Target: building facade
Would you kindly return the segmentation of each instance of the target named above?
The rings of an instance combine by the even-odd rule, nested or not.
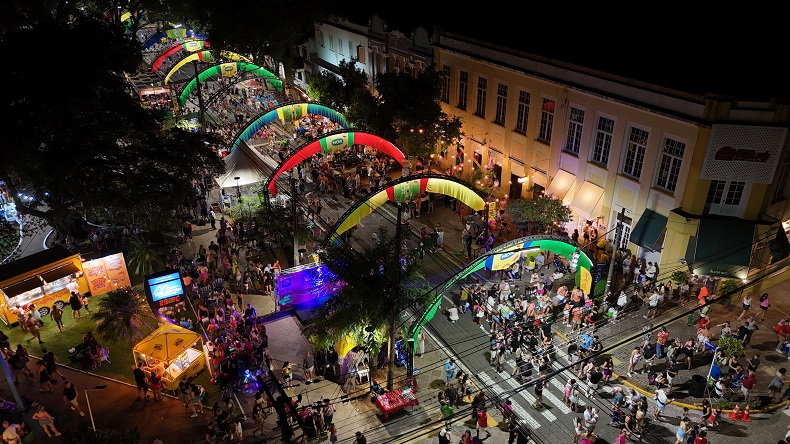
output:
[[[755,103],[729,97],[701,96],[648,84],[485,43],[437,30],[433,37],[434,61],[445,77],[442,101],[445,113],[462,118],[465,139],[457,153],[447,153],[449,167],[464,175],[481,168],[502,197],[513,198],[541,192],[561,199],[572,209],[573,219],[566,227],[570,232],[591,223],[601,236],[614,240],[616,220],[623,222],[622,246],[647,261],[659,263],[662,278],[688,265],[692,272],[746,279],[753,259],[788,215],[787,194],[787,131],[790,109],[787,102]],[[745,233],[732,245],[709,235],[733,230]],[[753,272],[766,264],[764,260],[751,266]]]

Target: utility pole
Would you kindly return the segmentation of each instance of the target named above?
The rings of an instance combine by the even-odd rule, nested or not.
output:
[[[619,248],[620,248],[622,231],[622,220],[624,220],[626,208],[622,208],[617,221],[616,220],[615,242],[611,259],[610,257],[609,271],[607,277],[606,285],[604,295],[608,294],[612,286],[612,281],[614,276],[615,260],[616,254]]]
[[[387,390],[393,390],[394,384],[395,344],[397,329],[397,322],[399,309],[394,301],[390,310],[390,317],[388,349],[388,362],[387,385]],[[395,281],[392,290],[397,298],[400,287],[401,266],[400,262],[402,229],[401,224],[404,202],[396,203],[398,211],[396,220],[394,264],[395,268]]]
[[[202,94],[201,85],[199,80],[198,61],[193,61],[193,65],[195,76],[197,91],[199,108],[198,113],[198,120],[200,127],[200,132],[205,132],[205,124],[204,103]]]

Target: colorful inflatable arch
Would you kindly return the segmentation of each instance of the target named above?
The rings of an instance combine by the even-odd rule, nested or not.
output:
[[[189,52],[201,51],[211,46],[208,41],[200,39],[196,39],[190,40],[173,44],[162,52],[154,61],[151,66],[151,72],[156,72],[161,66],[167,58],[183,49]]]
[[[199,61],[207,63],[212,63],[218,61],[214,51],[210,50],[206,50],[191,54],[181,60],[173,66],[165,77],[164,82],[166,85],[169,81],[170,77],[186,64],[195,61]],[[228,51],[220,51],[219,58],[237,62],[242,61],[250,63],[250,60],[238,54]]]
[[[144,50],[156,44],[168,39],[194,38],[206,40],[206,35],[198,33],[194,30],[181,28],[173,28],[155,34],[148,39],[143,45]]]
[[[419,332],[434,316],[440,307],[442,300],[442,295],[452,287],[458,281],[484,268],[496,270],[501,268],[490,268],[494,266],[502,266],[507,260],[500,262],[499,258],[519,257],[525,251],[548,250],[570,259],[574,254],[578,252],[578,270],[581,275],[581,288],[586,294],[590,293],[592,281],[591,270],[594,264],[584,251],[581,246],[568,238],[556,236],[529,236],[512,240],[496,247],[472,262],[457,274],[435,288],[432,301],[422,311],[418,319],[411,327],[408,334],[407,338],[415,338],[415,346],[418,342],[417,337]]]
[[[378,151],[385,153],[397,161],[403,166],[405,162],[405,154],[393,144],[380,136],[359,130],[341,130],[325,134],[319,139],[308,143],[294,151],[283,160],[267,181],[266,186],[272,195],[277,195],[276,178],[285,171],[290,170],[303,161],[320,152],[329,153],[343,150],[356,144],[368,146]]]
[[[240,131],[233,141],[229,148],[230,152],[234,149],[243,141],[248,141],[264,126],[278,119],[285,121],[292,121],[303,117],[309,114],[316,115],[320,115],[328,118],[333,122],[344,128],[349,126],[345,119],[345,117],[336,110],[314,102],[288,102],[271,109],[264,111],[256,117],[250,121],[250,123]]]
[[[200,72],[197,77],[190,80],[179,95],[179,103],[182,107],[186,102],[189,96],[197,86],[198,81],[202,83],[207,79],[215,76],[232,77],[240,72],[250,72],[257,76],[262,77],[274,85],[277,90],[282,92],[282,83],[279,78],[267,70],[259,66],[250,63],[242,62],[230,62],[212,66]]]
[[[425,173],[400,178],[392,185],[380,190],[374,190],[363,198],[360,202],[349,208],[346,212],[328,232],[324,241],[328,241],[356,225],[364,218],[388,201],[397,202],[408,202],[425,193],[435,193],[450,196],[464,203],[476,211],[484,210],[486,205],[485,201],[474,188],[469,187],[467,183],[450,176],[442,176],[430,173]]]

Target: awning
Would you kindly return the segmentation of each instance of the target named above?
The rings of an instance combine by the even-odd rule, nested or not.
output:
[[[134,346],[133,350],[138,353],[153,357],[158,360],[166,362],[167,365],[198,341],[201,338],[199,334],[179,326],[171,324],[165,324],[160,327]]]
[[[689,262],[689,266],[693,274],[742,279],[746,278],[749,270],[756,223],[748,221],[733,219],[734,220],[701,219],[696,238],[696,246],[693,256],[693,263]]]
[[[662,248],[668,217],[646,208],[639,220],[631,231],[629,241],[639,246],[652,251],[660,251]]]
[[[48,283],[52,282],[65,277],[81,271],[74,263],[69,263],[41,274],[41,277]]]
[[[585,181],[574,198],[571,204],[576,213],[588,220],[593,219],[593,213],[600,200],[604,192],[603,188],[588,181]]]
[[[554,177],[546,190],[545,194],[553,197],[556,199],[563,199],[574,182],[575,180],[575,175],[560,169]]]
[[[3,288],[2,290],[5,295],[10,298],[34,289],[43,285],[36,275],[32,277]]]

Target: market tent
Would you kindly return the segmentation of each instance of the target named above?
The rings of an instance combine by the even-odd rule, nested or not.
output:
[[[157,360],[168,363],[173,359],[179,356],[201,339],[199,334],[185,328],[172,324],[164,324],[157,329],[139,343],[135,345],[133,351],[139,354],[152,357]]]
[[[239,185],[239,186],[246,185],[263,181],[269,169],[266,165],[261,156],[252,148],[243,141],[237,149],[233,151],[224,159],[226,168],[226,173],[222,176],[217,178],[218,185],[223,188]],[[235,177],[240,177],[237,183]]]

